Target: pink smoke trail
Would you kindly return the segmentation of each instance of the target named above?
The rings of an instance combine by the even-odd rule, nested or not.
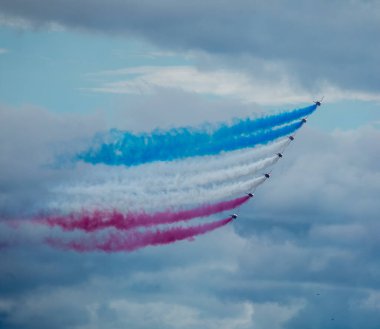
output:
[[[88,232],[92,232],[98,230],[113,227],[122,230],[128,230],[133,228],[145,226],[146,227],[161,224],[166,224],[175,223],[181,221],[185,221],[199,217],[204,217],[224,211],[233,209],[248,201],[250,196],[246,196],[213,204],[205,205],[195,208],[187,210],[181,210],[176,212],[170,211],[166,211],[149,214],[143,212],[139,213],[131,212],[124,214],[115,210],[111,211],[103,210],[99,210],[92,212],[73,213],[67,216],[52,216],[37,221],[52,227],[58,226],[67,231],[78,229]]]
[[[65,250],[73,250],[79,252],[101,251],[108,252],[131,251],[151,245],[153,246],[160,245],[170,244],[180,240],[191,238],[212,231],[225,225],[234,220],[230,217],[225,219],[195,226],[185,227],[177,227],[166,229],[150,231],[130,231],[126,234],[122,234],[119,232],[111,233],[105,237],[101,238],[94,236],[88,236],[84,239],[78,240],[65,241],[57,238],[50,238],[44,239],[46,243],[53,247]]]

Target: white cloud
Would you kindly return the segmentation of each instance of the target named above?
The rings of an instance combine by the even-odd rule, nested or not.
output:
[[[360,307],[371,309],[380,310],[380,292],[376,290],[371,290],[373,291],[370,291],[366,299],[361,302]]]
[[[104,84],[91,90],[98,92],[115,93],[150,94],[155,92],[158,88],[178,89],[186,92],[234,98],[246,103],[278,104],[285,103],[292,103],[305,101],[307,98],[303,96],[297,96],[292,89],[291,84],[285,77],[278,81],[274,89],[271,82],[263,83],[262,81],[253,79],[243,73],[225,70],[203,71],[197,68],[189,66],[173,66],[169,67],[149,66],[151,67],[144,66],[111,71],[105,71],[100,74],[106,77],[109,76],[126,76],[127,80],[122,80],[104,83]]]
[[[273,302],[259,303],[255,303],[254,305],[253,328],[265,328],[278,329],[282,328],[285,323],[296,315],[305,305],[305,301],[298,300],[291,303],[285,304],[281,304]]]
[[[184,328],[195,325],[198,322],[199,312],[191,307],[176,304],[172,303],[158,302],[139,303],[133,302],[123,299],[119,300],[110,301],[110,309],[114,311],[121,322],[126,323],[144,323],[144,327],[156,327],[163,324],[165,327]]]
[[[0,26],[3,26],[13,28],[24,29],[28,29],[32,27],[32,23],[29,20],[18,17],[14,17],[6,15],[1,15],[0,13]]]
[[[4,15],[0,13],[0,26],[17,29],[20,30],[29,30],[38,27],[29,20],[24,18],[19,17],[10,15]],[[66,30],[64,26],[56,22],[50,22],[46,24],[44,24],[44,28],[51,31],[61,31]]]
[[[310,101],[322,95],[329,101],[349,100],[380,101],[380,94],[375,94],[342,90],[326,82],[321,84],[317,91],[312,94],[295,82],[279,68],[273,67],[274,71],[270,78],[262,76],[253,77],[243,72],[222,69],[210,70],[205,71],[193,66],[141,66],[109,71],[103,71],[96,75],[107,79],[121,76],[125,78],[114,81],[108,81],[97,87],[89,89],[94,92],[121,94],[152,94],[161,89],[175,89],[197,94],[203,94],[236,99],[244,103],[256,103],[266,105],[291,104]]]
[[[4,48],[0,48],[0,55],[4,54],[9,52],[9,49]]]

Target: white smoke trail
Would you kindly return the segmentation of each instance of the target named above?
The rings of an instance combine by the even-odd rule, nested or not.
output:
[[[248,175],[255,175],[261,170],[265,169],[275,164],[279,160],[279,156],[275,155],[258,161],[251,164],[246,164],[220,170],[203,172],[197,175],[193,176],[186,176],[178,179],[176,184],[169,185],[168,189],[172,188],[173,189],[190,189],[195,186],[199,186],[212,184],[214,185],[231,180],[236,180]],[[160,188],[160,184],[156,187]]]
[[[112,166],[83,164],[78,168],[72,180],[54,189],[48,208],[66,212],[77,211],[82,209],[109,208],[115,208],[120,210],[141,209],[153,209],[184,204],[184,199],[191,198],[194,205],[194,196],[203,194],[212,189],[215,196],[218,190],[225,191],[225,186],[240,186],[245,182],[235,182],[247,176],[252,176],[264,169],[275,164],[279,158],[274,152],[282,152],[291,141],[287,138],[266,146],[242,151],[231,152],[216,156],[200,157],[180,161],[148,164],[131,168],[127,168],[123,166]],[[269,154],[272,156],[255,162],[249,162]],[[221,192],[221,198],[228,196]],[[250,191],[247,188],[239,191]],[[187,195],[183,199],[181,195]],[[248,184],[252,180],[248,179]]]
[[[213,171],[217,169],[224,168],[231,166],[247,164],[282,151],[290,144],[290,140],[287,136],[286,138],[266,145],[253,148],[248,148],[241,150],[227,152],[212,156],[194,157],[182,160],[179,160],[171,162],[165,162],[153,163],[149,165],[155,165],[160,173],[172,174],[173,170],[177,172],[199,172],[199,170],[206,171]]]
[[[93,175],[97,175],[99,180],[108,181],[112,175],[119,177],[120,173],[124,173],[128,172],[131,178],[146,178],[148,174],[152,176],[163,175],[167,175],[171,176],[175,173],[181,175],[192,172],[211,171],[232,166],[247,164],[282,151],[289,145],[290,141],[288,138],[285,138],[267,145],[253,148],[228,152],[212,156],[202,156],[173,161],[158,162],[154,162],[132,167],[101,165],[103,164],[94,165],[82,163],[77,168],[82,169],[81,180],[86,179],[86,173],[90,172],[91,176],[90,179],[92,182]]]
[[[261,176],[245,181],[241,181],[211,186],[206,186],[194,189],[160,194],[147,192],[135,194],[131,193],[120,193],[114,190],[106,190],[104,187],[100,188],[94,188],[91,195],[85,194],[77,193],[60,198],[50,203],[48,207],[52,210],[58,210],[63,213],[74,212],[83,210],[110,209],[116,209],[120,211],[157,210],[164,210],[164,209],[181,207],[199,204],[211,203],[216,201],[252,191],[266,180],[266,176]]]
[[[233,167],[212,171],[208,171],[196,173],[186,173],[182,175],[174,172],[171,176],[167,175],[163,176],[159,175],[137,179],[129,176],[127,171],[119,173],[117,177],[110,178],[106,181],[97,181],[94,177],[90,182],[82,183],[77,183],[76,185],[60,188],[61,192],[69,194],[74,194],[89,195],[93,194],[95,190],[114,191],[123,194],[162,193],[167,193],[179,190],[184,190],[195,189],[201,186],[221,184],[230,180],[236,180],[249,175],[253,176],[261,170],[273,165],[279,160],[277,155],[249,164],[238,165]]]
[[[118,185],[133,185],[134,182],[141,182],[149,180],[149,188],[161,184],[170,187],[172,180],[180,181],[181,188],[189,184],[198,184],[190,180],[187,184],[187,177],[194,177],[203,173],[203,177],[221,170],[232,170],[232,167],[238,171],[243,170],[249,166],[255,167],[255,162],[264,157],[272,156],[275,153],[282,152],[291,141],[287,138],[267,146],[241,151],[230,152],[216,156],[198,157],[179,161],[167,162],[156,162],[130,168],[122,166],[113,166],[82,164],[77,167],[76,176],[74,173],[72,181],[67,181],[65,185],[78,186],[86,186],[91,187],[95,184],[101,184],[113,182]],[[257,169],[259,170],[267,167],[264,163],[264,167]],[[231,179],[236,178],[232,175]],[[59,185],[58,189],[63,188]],[[206,178],[200,178],[201,181]],[[241,166],[241,168],[236,167]]]

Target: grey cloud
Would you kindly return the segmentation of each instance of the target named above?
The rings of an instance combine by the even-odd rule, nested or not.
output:
[[[368,294],[361,292],[355,292],[351,290],[344,290],[342,291],[336,291],[332,294],[322,294],[316,297],[295,317],[288,322],[285,328],[296,328],[300,327],[321,328],[329,328],[333,329],[340,328],[356,328],[362,326],[371,329],[377,328],[380,318],[379,313],[373,309],[362,307],[368,297]],[[327,315],[323,318],[317,314],[324,314]]]
[[[297,77],[299,82],[313,90],[325,81],[349,90],[357,90],[377,92],[379,84],[379,67],[376,63],[380,45],[377,38],[380,32],[379,2],[375,1],[273,1],[268,2],[240,0],[233,3],[226,1],[197,1],[189,3],[184,1],[124,1],[114,0],[105,2],[97,0],[65,1],[60,0],[50,1],[3,0],[0,4],[0,8],[6,17],[20,17],[30,21],[38,26],[54,22],[73,28],[143,37],[160,46],[180,50],[200,50],[224,58],[224,62],[258,74],[257,62],[263,61],[283,67],[291,77]]]
[[[57,157],[66,152],[71,153],[79,149],[86,139],[92,135],[102,124],[99,120],[93,117],[69,116],[63,118],[57,115],[51,114],[44,110],[30,107],[20,108],[9,108],[5,106],[0,106],[1,129],[0,134],[0,173],[0,217],[5,217],[17,215],[22,216],[35,210],[38,202],[46,197],[48,185],[52,182],[58,182],[68,175],[66,170],[55,169],[57,165]]]
[[[306,218],[314,219],[315,213],[311,212],[318,208],[319,221],[324,221],[323,215],[328,216],[330,222],[333,216],[340,223],[355,219],[366,222],[376,218],[376,196],[379,192],[379,172],[375,165],[379,159],[379,146],[374,142],[380,137],[377,129],[369,126],[358,129],[355,134],[351,132],[337,132],[329,134],[324,134],[310,130],[302,131],[298,134],[295,142],[289,148],[283,160],[275,170],[272,178],[261,192],[260,198],[269,199],[271,203],[276,202],[277,207],[281,205],[282,214],[286,217],[296,211]],[[271,215],[280,217],[279,213]],[[302,189],[297,187],[302,184]],[[258,212],[262,211],[261,206]]]
[[[234,258],[241,244],[238,237],[229,230],[192,243],[186,242],[177,244],[175,248],[171,246],[160,248],[152,248],[129,254],[105,254],[99,253],[89,254],[63,253],[42,248],[27,251],[22,249],[13,249],[1,254],[2,266],[0,273],[4,285],[0,286],[0,306],[6,302],[12,307],[2,311],[6,314],[0,326],[14,328],[45,328],[49,322],[57,328],[77,327],[92,328],[102,327],[121,328],[128,324],[133,328],[150,328],[153,323],[159,328],[175,327],[194,328],[193,322],[199,323],[204,318],[206,328],[217,328],[213,323],[226,319],[227,323],[246,316],[244,310],[235,304],[223,303],[208,293],[207,285],[202,289],[194,289],[198,284],[201,277],[209,278],[209,274],[222,275],[235,263]],[[180,325],[184,320],[180,315],[195,314],[189,324]],[[215,253],[223,251],[223,256],[215,260]],[[61,323],[61,317],[58,313],[65,314],[65,319]],[[176,314],[171,314],[172,309],[179,310]],[[28,274],[20,270],[28,268]],[[147,316],[144,310],[151,314]]]
[[[244,209],[241,220],[237,224],[237,230],[250,241],[250,247],[241,259],[241,287],[231,287],[238,295],[247,293],[247,286],[252,278],[270,286],[272,294],[268,294],[268,290],[252,286],[252,294],[259,292],[260,299],[267,300],[272,298],[283,300],[288,296],[294,294],[307,300],[306,307],[292,319],[287,327],[301,327],[307,323],[316,328],[355,328],[360,324],[373,329],[379,321],[374,309],[356,307],[368,298],[370,291],[378,291],[380,284],[378,276],[380,272],[378,250],[379,246],[377,237],[379,230],[377,197],[379,193],[379,169],[373,166],[378,160],[379,149],[374,141],[379,139],[379,131],[369,126],[354,131],[324,134],[307,130],[297,135],[297,139],[286,153],[284,160],[273,173],[271,180],[256,193],[256,199]],[[290,285],[288,289],[283,289],[284,280]],[[278,289],[272,288],[282,281]],[[314,300],[317,294],[324,297]],[[334,317],[336,322],[331,322],[330,317]]]

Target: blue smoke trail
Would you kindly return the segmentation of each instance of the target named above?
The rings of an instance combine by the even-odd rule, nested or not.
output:
[[[201,129],[187,128],[172,129],[168,131],[156,131],[150,134],[142,134],[138,135],[127,132],[112,131],[104,137],[100,137],[99,145],[78,155],[77,159],[94,164],[101,163],[112,165],[123,165],[132,166],[154,161],[166,161],[198,155],[216,154],[229,149],[219,145],[231,143],[231,139],[236,145],[233,149],[238,149],[245,146],[238,147],[239,143],[233,140],[240,135],[250,135],[254,132],[284,124],[309,115],[314,112],[317,107],[315,104],[307,107],[264,117],[256,119],[249,119],[241,120],[231,125],[222,125],[213,130],[205,128]],[[111,139],[107,143],[103,139]]]
[[[227,141],[216,143],[212,145],[207,145],[198,151],[196,155],[204,155],[215,154],[219,153],[223,151],[231,151],[235,150],[249,147],[253,147],[260,144],[266,144],[279,138],[291,134],[300,128],[304,124],[302,120],[294,123],[280,127],[281,128],[263,130],[253,134],[249,135],[241,135]]]
[[[317,106],[316,104],[303,108],[264,117],[255,119],[250,119],[240,120],[232,126],[223,126],[213,133],[215,139],[223,138],[227,136],[243,134],[249,134],[257,130],[266,129],[285,124],[310,115],[316,110]]]
[[[297,122],[274,129],[259,130],[255,133],[250,133],[249,129],[245,134],[227,136],[223,136],[218,134],[219,138],[215,138],[213,134],[198,134],[194,137],[187,131],[182,131],[179,139],[177,135],[157,135],[153,138],[149,138],[145,135],[139,136],[128,133],[124,133],[122,139],[114,143],[103,144],[96,150],[90,150],[79,155],[78,159],[92,164],[103,163],[109,165],[121,165],[132,166],[155,161],[171,161],[176,159],[197,156],[218,154],[224,151],[230,151],[248,147],[252,147],[259,144],[265,144],[278,138],[292,133],[302,126],[302,121]]]

